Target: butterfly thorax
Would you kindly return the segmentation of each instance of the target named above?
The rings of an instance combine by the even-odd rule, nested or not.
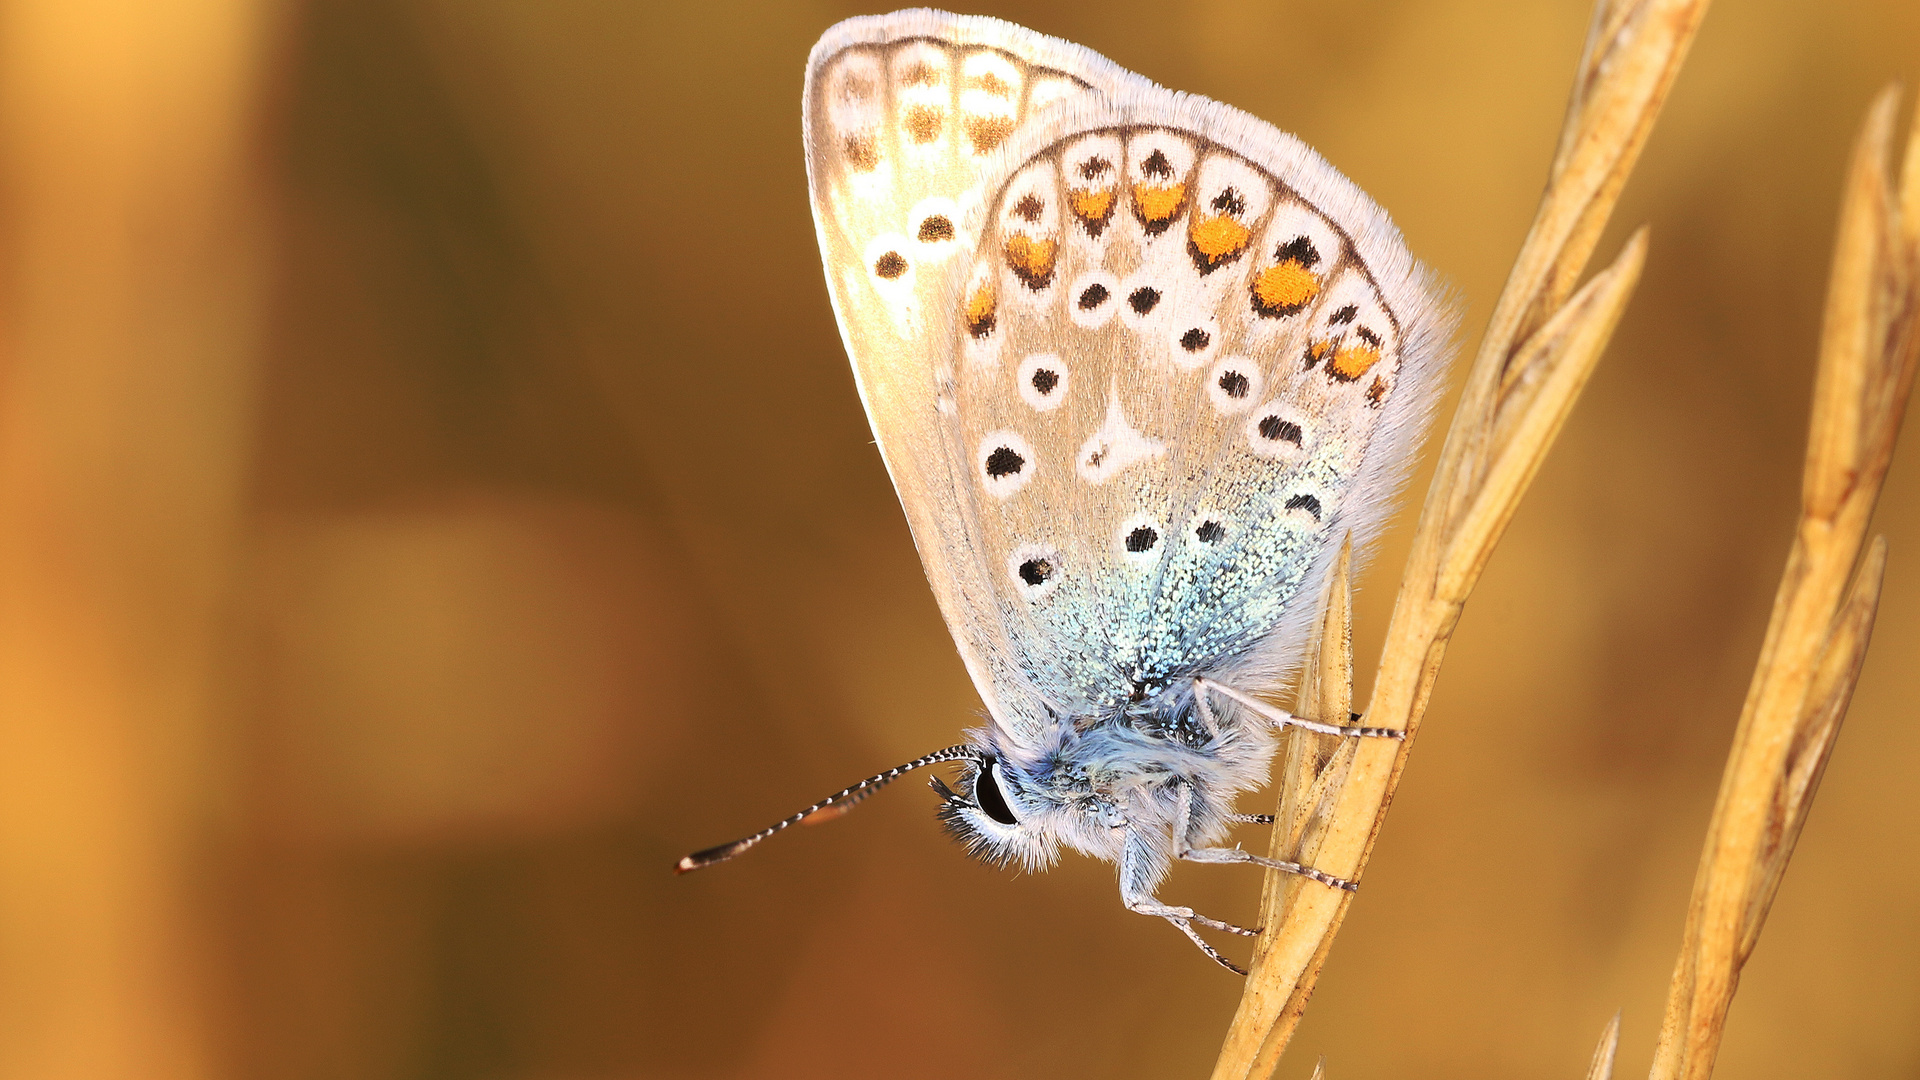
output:
[[[1210,843],[1225,833],[1227,816],[1238,793],[1264,784],[1275,743],[1263,724],[1232,710],[1221,710],[1210,729],[1196,713],[1191,695],[1166,694],[1095,716],[1057,719],[1044,727],[1048,737],[1038,746],[1022,746],[1004,737],[1002,724],[971,734],[983,757],[962,778],[961,790],[968,798],[950,794],[942,815],[950,830],[976,854],[996,863],[1019,862],[1033,870],[1051,864],[1061,843],[1091,857],[1117,860],[1129,833],[1157,837],[1156,846],[1171,847],[1175,831],[1184,828],[1188,844]],[[994,805],[990,796],[1003,800],[1009,822],[981,808]],[[1191,809],[1182,819],[1182,802]]]

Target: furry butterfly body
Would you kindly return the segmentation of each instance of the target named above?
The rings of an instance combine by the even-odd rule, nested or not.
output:
[[[1164,89],[1082,48],[991,19],[920,10],[846,21],[825,34],[809,59],[803,112],[809,182],[828,285],[865,406],[944,616],[990,716],[969,742],[850,788],[820,806],[842,805],[933,759],[965,761],[957,792],[938,783],[947,827],[985,858],[1043,868],[1063,845],[1118,863],[1124,903],[1172,922],[1218,959],[1191,926],[1238,929],[1153,898],[1171,860],[1266,862],[1216,844],[1232,821],[1235,795],[1265,782],[1276,725],[1301,722],[1262,702],[1298,661],[1326,570],[1349,535],[1360,550],[1379,531],[1438,389],[1452,317],[1382,210],[1303,144],[1237,109]],[[781,827],[689,859],[699,866],[736,853]],[[1346,736],[1396,734],[1304,723]]]

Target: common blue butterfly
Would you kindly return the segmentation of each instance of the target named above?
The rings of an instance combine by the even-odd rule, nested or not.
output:
[[[1235,796],[1265,783],[1278,726],[1351,737],[1399,737],[1397,731],[1301,721],[1265,702],[1299,663],[1325,575],[1348,536],[1361,551],[1379,531],[1431,413],[1454,317],[1383,211],[1304,144],[1240,110],[1157,86],[1084,48],[993,19],[916,10],[841,22],[814,47],[805,79],[804,130],[810,190],[829,288],[865,406],[940,606],[990,717],[968,740],[867,779],[753,836],[681,859],[680,872],[719,862],[814,814],[846,808],[904,773],[943,761],[964,763],[955,789],[935,779],[944,825],[982,859],[1044,869],[1064,845],[1117,864],[1125,906],[1169,920],[1219,963],[1237,971],[1193,927],[1252,933],[1154,897],[1173,858],[1275,866],[1344,889],[1353,883],[1216,844],[1236,820]]]

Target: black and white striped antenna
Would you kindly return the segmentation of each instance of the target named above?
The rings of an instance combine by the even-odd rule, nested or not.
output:
[[[803,810],[745,838],[690,854],[680,859],[675,866],[676,874],[685,873],[728,860],[783,830],[829,810],[845,811],[902,775],[933,764],[962,759],[979,759],[983,753],[971,745],[961,744],[936,751],[865,779]]]

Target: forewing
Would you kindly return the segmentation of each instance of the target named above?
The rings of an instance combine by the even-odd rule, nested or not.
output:
[[[950,263],[966,261],[977,239],[985,176],[1001,170],[1005,145],[1033,121],[1066,101],[1098,99],[1137,79],[1087,50],[996,20],[922,10],[844,21],[825,34],[810,57],[804,95],[804,127],[811,198],[829,288],[866,409],[940,605],[976,683],[996,716],[1027,708],[997,701],[994,687],[1006,684],[1007,645],[968,530],[966,468],[952,459],[952,305],[948,303]]]

